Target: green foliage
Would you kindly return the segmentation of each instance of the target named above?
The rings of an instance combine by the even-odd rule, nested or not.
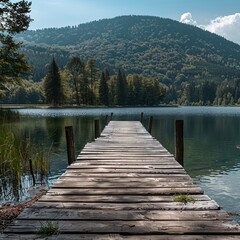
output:
[[[158,17],[142,16],[124,16],[111,19],[106,19],[85,24],[81,24],[76,27],[55,28],[31,31],[18,35],[30,43],[24,47],[24,52],[29,55],[29,61],[33,64],[34,74],[33,79],[38,82],[47,74],[43,70],[48,61],[49,54],[55,54],[61,68],[65,66],[70,56],[84,56],[84,61],[96,57],[95,66],[101,67],[107,67],[110,69],[122,69],[125,74],[140,74],[152,77],[168,85],[176,81],[180,84],[183,81],[192,81],[200,77],[205,80],[209,80],[221,82],[227,77],[229,81],[239,76],[240,70],[240,46],[209,32],[199,28],[168,19],[163,19]]]
[[[47,103],[54,105],[52,106],[57,106],[63,104],[65,99],[62,82],[60,74],[59,69],[54,58],[53,58],[51,63],[49,66],[48,73],[45,79],[44,84],[44,89]]]
[[[101,77],[99,87],[99,103],[103,105],[107,105],[106,106],[109,104],[108,97],[109,90],[108,89],[107,79],[105,79],[109,76],[105,76],[104,70],[101,75]]]
[[[125,83],[124,78],[120,69],[119,68],[118,72],[116,84],[116,95],[115,104],[118,105],[125,105],[126,99],[126,87]]]
[[[4,103],[42,103],[44,92],[48,103],[55,105],[59,105],[64,103],[71,104],[76,103],[79,105],[94,105],[98,104],[107,106],[108,105],[158,105],[165,94],[165,88],[156,80],[139,75],[127,75],[127,77],[119,70],[117,75],[110,75],[107,69],[102,70],[101,72],[97,70],[94,74],[94,81],[92,81],[91,71],[89,66],[90,60],[86,63],[78,57],[73,57],[66,65],[66,69],[59,71],[54,58],[49,67],[49,72],[42,83],[36,83],[28,81],[24,81],[21,87],[15,89],[5,94]],[[57,92],[59,88],[61,92]]]
[[[65,94],[67,103],[74,103],[86,105],[93,105],[98,104],[107,106],[108,105],[146,105],[150,106],[154,105],[158,105],[165,94],[165,87],[157,81],[150,78],[135,74],[126,76],[119,70],[117,75],[110,75],[107,69],[101,71],[93,70],[95,60],[91,59],[87,61],[87,64],[78,57],[75,57],[70,59],[66,66],[67,69],[61,71],[64,92]],[[94,78],[91,72],[94,71]],[[49,95],[51,93],[49,88]]]
[[[128,99],[127,104],[130,105],[143,105],[147,106],[158,105],[165,94],[165,89],[163,85],[162,85],[157,81],[151,78],[145,77],[144,76],[136,74],[132,75],[131,74],[127,76],[128,95]]]
[[[90,89],[88,96],[89,97],[88,99],[89,101],[87,102],[91,105],[93,105],[95,101],[94,94],[94,85],[96,80],[97,68],[95,64],[96,60],[95,58],[90,58],[87,62],[86,69],[88,74],[89,80],[89,91]]]
[[[87,94],[86,87],[84,87],[84,83],[88,82],[87,81],[86,78],[85,63],[78,57],[74,57],[70,59],[70,60],[67,64],[66,68],[70,71],[71,75],[72,75],[70,84],[73,91],[75,95],[76,102],[79,106],[80,104],[80,90],[82,90],[82,92],[83,95],[87,95]],[[83,93],[85,90],[86,92],[86,93]]]
[[[195,202],[194,198],[188,195],[182,194],[178,195],[174,195],[173,197],[173,201],[177,202],[181,202],[187,204],[185,203],[191,202]]]
[[[44,95],[41,83],[25,80],[21,80],[21,84],[17,85],[15,84],[9,85],[8,83],[8,90],[3,92],[3,96],[0,102],[11,104],[38,104],[43,103],[44,99]]]
[[[22,182],[22,176],[30,175],[30,171],[29,162],[32,161],[33,169],[33,174],[40,177],[41,182],[43,181],[44,177],[46,177],[49,171],[49,153],[44,147],[39,144],[35,144],[30,137],[18,131],[13,129],[10,124],[8,126],[5,122],[4,127],[0,127],[0,178],[2,181],[1,194],[5,195],[13,196],[15,200],[19,199],[19,190],[21,186]],[[9,189],[12,191],[9,193]],[[8,192],[8,194],[5,193]]]
[[[48,222],[41,222],[41,226],[38,232],[36,232],[40,235],[47,235],[45,236],[58,235],[60,233],[59,226],[58,222],[46,221]]]
[[[19,53],[20,43],[16,43],[13,38],[14,35],[23,31],[27,29],[31,20],[29,16],[30,9],[31,3],[25,1],[21,1],[13,3],[9,0],[0,1],[0,14],[1,18],[0,29],[0,90],[7,90],[6,83],[19,82],[19,76],[29,70],[28,64],[22,53]]]
[[[72,84],[72,75],[68,69],[62,69],[64,70],[60,70],[60,76],[62,83],[63,93],[65,101],[65,103],[69,104],[73,104],[76,103],[75,99],[77,99]],[[39,83],[42,85],[45,83]]]
[[[163,101],[167,103],[171,102],[176,103],[183,105],[224,105],[222,106],[240,104],[240,88],[239,79],[235,79],[231,81],[225,80],[218,84],[216,82],[207,80],[184,82],[179,86],[176,84],[172,84],[168,87],[165,99]]]
[[[240,103],[240,89],[237,83],[240,75],[240,46],[221,37],[193,26],[180,23],[172,20],[146,16],[125,16],[112,19],[107,19],[84,24],[74,27],[57,28],[29,31],[18,35],[29,43],[23,47],[23,51],[28,55],[29,62],[33,65],[32,76],[33,81],[40,81],[47,73],[44,67],[49,62],[49,53],[57,58],[61,70],[67,65],[71,79],[64,71],[64,92],[67,96],[66,103],[73,103],[86,105],[103,104],[99,91],[100,87],[101,71],[105,67],[111,70],[122,69],[121,74],[111,75],[106,79],[108,86],[108,105],[155,105],[160,102],[187,105],[232,105]],[[24,91],[21,92],[20,99],[25,95]],[[82,56],[81,58],[71,56]],[[126,74],[126,78],[122,73]]]

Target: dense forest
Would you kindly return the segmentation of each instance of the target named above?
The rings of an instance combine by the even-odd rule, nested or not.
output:
[[[93,104],[99,103],[99,94],[97,89],[101,81],[102,71],[107,68],[111,77],[106,81],[110,92],[109,99],[116,89],[116,84],[113,91],[113,79],[117,79],[119,68],[124,75],[128,93],[132,92],[134,88],[130,79],[136,76],[143,82],[147,79],[158,82],[161,89],[161,95],[158,99],[159,103],[198,104],[205,105],[209,104],[224,105],[240,103],[240,46],[221,37],[196,27],[180,23],[172,20],[146,16],[124,16],[111,19],[106,19],[76,26],[70,27],[45,29],[33,31],[27,31],[18,35],[17,39],[24,42],[23,51],[32,66],[32,70],[24,88],[31,95],[38,93],[38,102],[44,102],[46,96],[39,94],[43,80],[47,76],[49,63],[54,55],[62,75],[66,74],[67,65],[72,57],[78,57],[87,64],[90,58],[96,60],[94,64],[97,70],[93,85],[89,82],[89,94],[93,94],[94,101],[87,102]],[[2,101],[9,102],[17,100],[13,93],[8,93]],[[130,104],[130,99],[134,102],[131,93],[123,104]],[[116,104],[116,97],[109,102],[109,104]],[[76,93],[74,101],[79,103]],[[147,105],[156,104],[150,101]],[[19,95],[17,88],[14,93]],[[166,93],[163,99],[163,92]]]
[[[120,106],[149,106],[158,105],[165,94],[166,90],[165,86],[155,79],[136,74],[129,74],[127,75],[119,69],[117,75],[110,75],[108,69],[99,69],[95,64],[96,60],[92,58],[85,62],[78,57],[72,57],[66,65],[64,69],[60,70],[54,57],[48,66],[47,75],[43,78],[41,82],[35,82],[27,80],[23,80],[21,84],[17,86],[13,85],[9,85],[9,90],[5,92],[5,94],[1,101],[4,103],[29,104],[47,103],[53,106],[60,106],[64,104],[72,105],[72,104],[80,106],[97,105],[111,106],[115,105]]]

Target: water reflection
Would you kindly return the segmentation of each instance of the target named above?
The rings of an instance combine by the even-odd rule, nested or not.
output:
[[[60,117],[53,118],[49,117],[47,117],[46,120],[46,128],[50,142],[52,142],[52,146],[57,149],[62,141],[63,133],[65,122],[64,118]]]
[[[148,119],[150,115],[154,115],[152,133],[171,153],[174,153],[174,121],[177,119],[184,119],[185,155],[185,167],[191,176],[199,179],[201,176],[212,175],[215,171],[226,172],[239,169],[240,155],[240,149],[236,146],[240,146],[240,138],[237,134],[240,129],[240,123],[238,119],[240,115],[240,108],[194,107],[183,107],[181,108],[126,108],[78,109],[27,109],[17,110],[22,117],[23,123],[30,117],[26,127],[35,129],[38,140],[41,135],[41,140],[46,141],[49,145],[50,141],[54,147],[54,152],[58,153],[65,152],[65,141],[64,126],[72,125],[74,129],[75,140],[76,144],[76,155],[87,142],[91,142],[93,138],[93,122],[95,117],[100,117],[100,122],[102,129],[104,126],[105,116],[114,113],[113,120],[140,120],[140,113],[144,112],[144,124],[146,128],[148,124]]]

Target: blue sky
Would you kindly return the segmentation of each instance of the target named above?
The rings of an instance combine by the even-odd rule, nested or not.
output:
[[[211,31],[223,36],[229,39],[228,35],[235,34],[240,22],[240,0],[32,0],[32,8],[31,17],[35,20],[30,24],[30,29],[38,29],[52,27],[58,27],[71,26],[105,18],[110,18],[122,15],[148,15],[157,16],[165,18],[170,18],[179,21],[184,13],[190,13],[184,17],[191,18],[190,20],[182,20],[183,22],[196,25]],[[220,25],[226,28],[226,23],[232,30],[226,34],[219,29]],[[215,20],[218,24],[218,31],[213,27],[206,28]],[[231,39],[231,35],[230,40],[240,43],[240,33],[238,37]],[[223,18],[227,16],[234,16],[230,18]]]

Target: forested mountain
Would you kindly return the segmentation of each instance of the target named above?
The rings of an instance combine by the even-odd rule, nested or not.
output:
[[[96,58],[99,66],[109,67],[110,70],[121,68],[127,73],[140,73],[158,78],[167,83],[183,78],[182,74],[191,79],[193,77],[201,77],[218,80],[222,80],[226,77],[234,77],[240,73],[240,46],[224,39],[216,35],[200,29],[196,27],[184,24],[168,19],[163,19],[158,17],[138,16],[124,16],[111,19],[107,19],[93,22],[72,27],[58,28],[54,28],[32,31],[27,31],[18,36],[31,44],[26,44],[24,49],[34,67],[34,80],[38,81],[47,74],[44,67],[49,61],[49,57],[54,54],[60,66],[64,66],[70,55],[76,55],[81,57],[85,60],[92,57]]]
[[[141,74],[152,77],[169,87],[166,102],[174,101],[179,103],[179,97],[185,94],[183,101],[197,102],[202,101],[209,101],[213,102],[217,93],[217,86],[224,83],[226,85],[226,81],[234,84],[230,85],[233,89],[240,84],[240,46],[221,37],[193,26],[184,24],[173,20],[147,16],[123,16],[110,19],[105,19],[71,27],[45,29],[33,31],[27,31],[18,35],[18,39],[24,41],[23,51],[27,54],[29,61],[33,66],[31,78],[35,81],[39,81],[46,76],[47,70],[46,66],[50,61],[53,54],[60,68],[64,67],[71,57],[77,56],[86,61],[91,58],[96,58],[96,65],[102,69],[107,67],[111,74],[116,74],[118,69],[122,69],[125,74]],[[209,93],[213,94],[210,99],[200,99],[201,91],[210,88]],[[239,93],[235,92],[234,101],[237,102]],[[189,92],[194,87],[194,91]]]

